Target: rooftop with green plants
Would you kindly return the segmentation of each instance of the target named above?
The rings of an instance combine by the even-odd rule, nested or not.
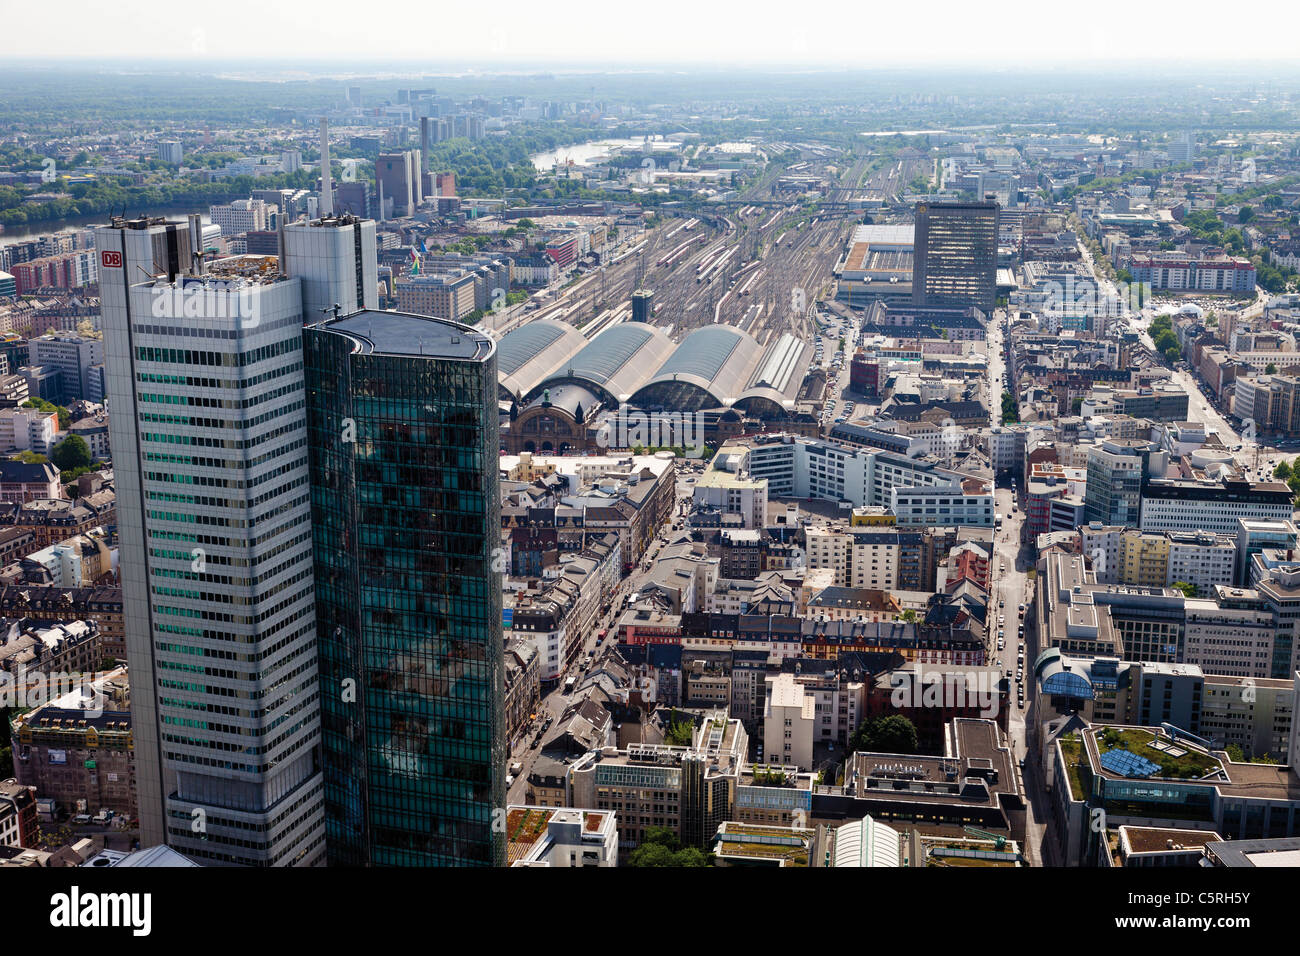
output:
[[[1082,801],[1086,799],[1088,791],[1083,782],[1083,743],[1078,734],[1070,734],[1062,738],[1059,742],[1063,757],[1067,776],[1071,786],[1072,798],[1077,801]]]
[[[1113,749],[1123,749],[1159,765],[1160,769],[1154,776],[1176,779],[1198,779],[1222,768],[1219,760],[1182,740],[1171,742],[1168,737],[1139,728],[1106,727],[1096,732],[1097,755],[1102,755]],[[1174,754],[1151,746],[1154,741],[1170,744],[1175,748]]]

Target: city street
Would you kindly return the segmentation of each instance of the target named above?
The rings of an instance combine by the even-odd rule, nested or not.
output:
[[[1026,788],[1035,787],[1038,779],[1033,771],[1037,761],[1026,744],[1026,720],[1034,696],[1033,665],[1038,655],[1037,637],[1029,623],[1031,615],[1019,613],[1021,605],[1028,607],[1033,594],[1029,573],[1034,568],[1033,545],[1020,542],[1024,515],[1018,507],[1013,511],[1014,496],[1011,488],[999,488],[996,492],[996,506],[1002,525],[995,532],[992,594],[990,600],[990,641],[994,656],[990,663],[999,667],[1010,682],[1008,732],[1013,755],[1026,761],[1026,769],[1022,771],[1022,781]],[[1039,848],[1044,836],[1044,823],[1037,819],[1031,803],[1026,812],[1026,845],[1023,849],[1032,865],[1040,865]],[[1017,686],[1023,686],[1025,693],[1023,708],[1017,703]],[[999,630],[1005,635],[1003,650],[996,651]],[[1017,636],[1021,621],[1027,622],[1024,638]],[[1016,680],[1017,669],[1022,667],[1021,683]],[[1022,657],[1019,649],[1024,644]]]
[[[1234,449],[1241,444],[1240,450],[1234,452],[1237,462],[1252,480],[1271,477],[1278,462],[1285,460],[1292,464],[1300,455],[1300,444],[1292,443],[1285,449],[1269,444],[1245,440],[1233,427],[1229,419],[1212,403],[1204,382],[1191,371],[1178,368],[1172,371],[1171,380],[1188,392],[1188,420],[1206,423],[1207,428],[1218,433],[1220,440],[1226,448]],[[1155,313],[1149,309],[1129,319],[1134,327],[1140,331],[1143,344],[1154,353],[1154,346],[1148,330]]]
[[[1027,745],[1026,722],[1035,692],[1032,669],[1039,651],[1030,613],[1021,616],[1019,607],[1029,605],[1033,593],[1029,575],[1034,567],[1034,542],[1022,542],[1024,513],[1017,498],[1019,487],[1001,487],[995,489],[995,509],[1001,524],[995,531],[993,567],[993,589],[990,597],[989,630],[993,657],[991,661],[1010,681],[1008,732],[1014,757],[1025,760],[1022,782],[1026,790],[1026,839],[1022,851],[1031,865],[1043,865],[1042,845],[1046,834],[1045,804],[1040,791],[1036,756]],[[988,344],[990,425],[998,425],[1001,419],[1001,394],[1005,389],[1004,337],[1001,326],[1006,314],[998,309],[990,328]],[[1019,706],[1017,688],[1023,686],[1025,706]],[[1023,639],[1017,634],[1022,620],[1027,623]],[[1004,635],[1002,651],[996,650],[999,632]],[[1021,668],[1021,681],[1015,676]]]
[[[1213,405],[1201,387],[1202,383],[1188,371],[1176,368],[1172,371],[1171,380],[1186,390],[1189,396],[1188,420],[1204,423],[1208,429],[1218,432],[1220,439],[1226,447],[1231,448],[1240,442],[1240,438],[1223,415]],[[1153,309],[1145,309],[1141,313],[1133,315],[1129,320],[1132,326],[1140,332],[1142,344],[1155,356],[1156,351],[1149,332],[1150,323],[1157,316]]]
[[[526,804],[527,778],[541,752],[541,748],[531,748],[530,744],[548,718],[557,723],[576,695],[566,695],[563,690],[566,676],[576,675],[575,689],[581,684],[582,672],[581,665],[587,653],[593,653],[598,659],[601,646],[596,643],[601,630],[606,631],[605,644],[616,641],[615,627],[624,610],[623,603],[625,597],[636,593],[651,573],[643,569],[646,562],[653,562],[671,534],[671,523],[661,529],[661,535],[652,541],[645,555],[628,577],[622,579],[609,598],[609,611],[600,616],[576,658],[576,663],[561,676],[554,689],[542,698],[536,711],[537,717],[512,744],[510,761],[520,761],[522,768],[508,789],[509,804]],[[706,462],[689,460],[679,464],[676,485],[677,502],[672,515],[672,522],[682,521],[684,514],[684,503],[691,497],[694,484],[700,466]]]

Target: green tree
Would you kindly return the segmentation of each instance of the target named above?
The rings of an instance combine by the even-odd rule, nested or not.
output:
[[[34,408],[45,413],[57,413],[59,421],[59,430],[66,430],[71,422],[71,413],[66,407],[55,405],[44,399],[35,396],[22,403],[22,407]]]
[[[710,859],[705,857],[704,853],[696,846],[682,848],[673,855],[673,866],[698,868],[710,866]]]
[[[688,719],[670,724],[665,740],[667,744],[678,746],[689,746],[693,738],[693,725]]]
[[[909,754],[915,753],[918,745],[918,737],[915,725],[908,718],[899,715],[869,718],[861,723],[850,739],[849,746],[850,752],[867,752]]]
[[[51,460],[62,471],[67,471],[89,467],[93,460],[88,446],[84,439],[78,435],[71,435],[55,445],[51,452]]]
[[[1173,583],[1172,587],[1177,590],[1183,593],[1186,598],[1196,598],[1198,594],[1198,589],[1197,585],[1188,582],[1178,581]]]
[[[649,827],[646,832],[644,843],[663,845],[671,851],[680,849],[680,841],[675,831],[665,827]]]
[[[1019,421],[1018,404],[1014,396],[1008,392],[1003,392],[1001,402],[1001,418],[1002,424],[1012,423]]]
[[[690,846],[683,847],[674,831],[661,827],[651,827],[646,832],[645,840],[629,855],[628,865],[635,867],[706,867],[710,865],[710,861],[698,847]]]
[[[1271,362],[1266,365],[1265,370],[1265,374],[1272,375],[1277,374],[1277,366]]]
[[[1273,476],[1286,482],[1291,477],[1292,471],[1291,466],[1284,460],[1280,460],[1273,471]]]
[[[41,464],[50,461],[46,456],[33,452],[29,450],[25,450],[13,456],[11,459],[30,464]]]
[[[656,843],[645,843],[638,847],[630,854],[627,865],[634,867],[668,867],[673,866],[674,853],[662,844]]]

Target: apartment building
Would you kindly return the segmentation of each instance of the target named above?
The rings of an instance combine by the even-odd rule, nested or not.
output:
[[[899,587],[899,568],[902,548],[898,532],[855,530],[841,532],[809,528],[806,534],[806,562],[810,569],[827,568],[835,571],[835,584],[840,587],[859,589],[891,590]]]
[[[398,279],[394,284],[398,310],[420,315],[432,316],[451,321],[458,321],[475,310],[475,275],[467,270],[443,273],[419,274]]]
[[[58,415],[54,412],[42,412],[37,409],[16,407],[0,409],[0,452],[8,454],[23,451],[30,451],[37,454],[48,455],[56,441],[58,433]]]
[[[80,399],[99,404],[103,402],[102,377],[93,371],[104,364],[104,348],[102,339],[68,332],[53,332],[28,341],[29,365],[57,369],[61,372],[62,400],[58,404],[70,405]]]
[[[818,736],[817,702],[790,673],[782,673],[768,678],[763,718],[765,758],[805,770],[811,770],[813,766],[813,745]]]
[[[1296,681],[1232,676],[1207,672],[1203,687],[1201,721],[1201,734],[1217,748],[1239,747],[1247,759],[1267,756],[1285,763],[1292,763],[1297,755],[1290,752],[1289,746],[1295,713]]]
[[[227,237],[239,235],[252,231],[263,231],[270,228],[270,217],[278,211],[276,205],[269,205],[261,199],[239,199],[227,204],[212,204],[209,208],[209,217],[212,223],[221,227],[221,234]]]
[[[12,731],[15,778],[24,785],[33,787],[42,798],[52,798],[62,807],[76,807],[83,799],[89,814],[107,808],[131,818],[136,814],[135,772],[129,703],[129,682],[125,666],[100,676],[75,689],[13,718]]]
[[[1180,256],[1140,256],[1131,259],[1128,268],[1134,283],[1148,284],[1155,291],[1188,292],[1205,292],[1247,294],[1254,292],[1256,275],[1254,266],[1248,258],[1228,257],[1205,259],[1191,259]]]
[[[1168,543],[1167,564],[1168,570],[1163,585],[1171,586],[1176,582],[1186,582],[1195,586],[1199,595],[1212,594],[1215,586],[1230,586],[1237,581],[1238,544],[1233,535],[1198,532],[1167,532],[1164,536]]]
[[[1183,657],[1186,662],[1200,666],[1205,673],[1244,678],[1267,678],[1271,674],[1274,645],[1274,626],[1268,615],[1252,609],[1223,606],[1214,600],[1190,599],[1185,604],[1186,616]]]
[[[723,710],[706,716],[696,728],[690,746],[635,744],[625,749],[607,748],[587,754],[565,768],[563,785],[567,805],[614,812],[620,844],[633,847],[643,842],[650,827],[672,829],[685,844],[704,847],[732,813],[737,782],[748,748],[748,736],[740,720],[728,719]]]
[[[847,503],[846,507],[887,506],[896,512],[898,523],[994,525],[991,482],[939,466],[933,458],[913,458],[876,448],[843,446],[837,443],[787,435],[776,435],[737,439],[721,447],[711,467],[768,481],[768,496],[819,498]]]
[[[1170,542],[1163,534],[1145,533],[1132,529],[1127,529],[1120,535],[1119,550],[1120,572],[1120,583],[1142,587],[1162,588],[1168,583]]]

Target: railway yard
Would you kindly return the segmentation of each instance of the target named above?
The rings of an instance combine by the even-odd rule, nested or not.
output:
[[[576,327],[588,340],[632,318],[632,292],[640,287],[654,294],[653,324],[676,344],[693,331],[712,325],[730,326],[748,334],[765,350],[786,332],[811,346],[828,327],[817,323],[815,304],[833,295],[834,271],[853,227],[862,221],[863,206],[853,200],[870,197],[881,207],[901,202],[901,191],[923,165],[906,159],[889,161],[877,156],[858,156],[848,161],[819,159],[795,164],[800,173],[820,176],[831,185],[818,200],[783,196],[775,186],[786,167],[771,161],[730,200],[664,208],[660,221],[610,256],[608,262],[499,316],[492,331],[498,336],[543,319]],[[816,362],[831,370],[831,356],[819,354]]]

